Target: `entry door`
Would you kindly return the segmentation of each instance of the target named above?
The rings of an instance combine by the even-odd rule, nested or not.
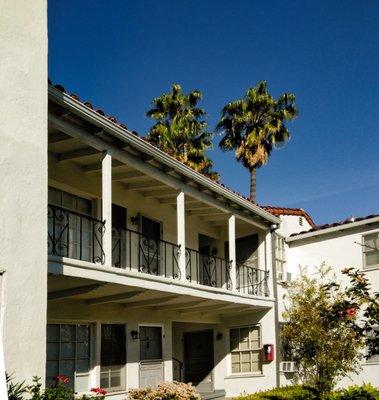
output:
[[[158,383],[163,382],[164,380],[163,360],[162,353],[162,328],[160,327],[141,326],[139,330],[140,332],[140,387],[143,388],[150,386],[151,387],[156,387]]]
[[[142,235],[140,238],[140,268],[141,272],[145,272],[150,274],[159,275],[160,259],[160,245],[161,227],[160,223],[151,219],[147,217],[142,216],[141,221],[141,231]]]
[[[185,382],[190,382],[197,387],[198,391],[203,393],[213,391],[213,380],[212,373],[214,366],[214,354],[213,331],[207,330],[208,331],[188,332],[184,333],[184,362]]]

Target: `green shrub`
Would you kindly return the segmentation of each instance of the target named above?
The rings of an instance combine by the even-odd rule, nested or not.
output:
[[[288,386],[281,387],[248,395],[243,395],[234,399],[237,400],[379,400],[379,389],[369,384],[365,384],[361,386],[352,386],[345,389],[337,390],[323,396],[316,393],[313,389],[298,385]]]
[[[291,400],[318,400],[319,398],[312,389],[303,386],[297,385],[291,386],[286,386],[256,393],[248,395],[243,395],[236,398],[235,400]]]
[[[361,386],[352,386],[346,389],[343,389],[332,392],[331,394],[327,396],[326,400],[379,400],[379,389],[374,387],[369,384],[364,384]]]

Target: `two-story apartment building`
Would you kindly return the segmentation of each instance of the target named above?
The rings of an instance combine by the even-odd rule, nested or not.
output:
[[[217,183],[195,172],[150,144],[87,103],[81,103],[77,96],[67,94],[61,86],[50,86],[48,114],[48,280],[46,382],[50,383],[59,373],[70,377],[75,390],[84,392],[95,386],[123,394],[128,388],[142,387],[173,379],[194,383],[202,393],[238,394],[243,389],[251,391],[273,386],[276,372],[275,363],[263,361],[263,346],[275,343],[274,303],[271,267],[272,227],[280,221],[277,217]]]
[[[371,284],[371,290],[379,292],[379,215],[372,215],[361,218],[352,217],[340,222],[316,226],[311,218],[304,210],[276,207],[264,207],[269,211],[281,218],[280,227],[276,230],[274,239],[275,245],[274,260],[277,282],[275,296],[277,300],[276,314],[278,324],[284,323],[283,316],[286,288],[289,282],[297,277],[301,268],[306,268],[309,273],[313,273],[323,263],[331,267],[338,280],[342,283],[346,282],[340,271],[347,267],[353,267],[365,273]],[[378,353],[370,358],[362,360],[362,370],[357,374],[353,374],[338,384],[342,386],[369,382],[377,386],[379,382],[379,347]],[[290,383],[295,366],[290,360],[282,360],[278,357],[277,364],[281,384]],[[281,331],[278,325],[277,332]]]

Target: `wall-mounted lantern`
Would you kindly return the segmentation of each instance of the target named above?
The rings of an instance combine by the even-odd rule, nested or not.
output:
[[[140,224],[140,220],[141,216],[140,213],[137,213],[136,216],[134,216],[130,217],[131,223],[134,225],[138,225]]]
[[[139,332],[135,330],[132,330],[130,333],[133,340],[135,340],[139,339]]]
[[[223,337],[223,335],[220,331],[218,334],[217,332],[216,339],[217,341],[221,341]]]

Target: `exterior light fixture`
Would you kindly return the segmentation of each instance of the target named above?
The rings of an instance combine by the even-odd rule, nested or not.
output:
[[[217,332],[216,339],[217,341],[221,341],[223,337],[223,335],[220,331],[218,334]]]
[[[135,330],[132,330],[130,333],[133,340],[135,340],[139,339],[139,332]]]
[[[132,216],[130,219],[132,224],[135,225],[139,225],[140,223],[140,213],[137,213],[136,216]]]

